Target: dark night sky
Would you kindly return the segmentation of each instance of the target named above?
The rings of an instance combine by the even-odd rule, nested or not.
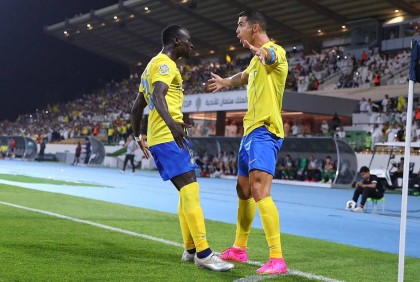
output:
[[[19,114],[32,113],[37,107],[43,108],[49,103],[70,101],[101,86],[112,79],[119,80],[128,76],[128,68],[52,37],[43,32],[44,25],[49,25],[64,21],[66,17],[71,18],[76,14],[87,13],[92,9],[96,10],[105,7],[118,3],[118,0],[0,0],[0,121],[5,119],[14,120]]]

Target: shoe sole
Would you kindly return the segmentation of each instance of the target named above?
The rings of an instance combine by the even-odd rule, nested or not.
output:
[[[223,272],[228,271],[234,268],[234,267],[223,269],[217,269],[219,270],[212,269],[204,265],[199,264],[195,263],[196,267],[201,269],[205,269],[218,272]]]

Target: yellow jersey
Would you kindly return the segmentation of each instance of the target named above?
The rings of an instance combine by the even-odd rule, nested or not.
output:
[[[286,78],[288,73],[288,65],[285,51],[282,47],[271,42],[268,42],[262,46],[275,52],[276,56],[275,61],[271,64],[262,65],[257,56],[253,57],[249,65],[245,71],[248,75],[247,93],[248,105],[248,110],[244,117],[244,135],[247,135],[258,127],[265,126],[267,130],[279,137],[284,138],[283,124],[281,115],[283,95],[285,87]]]
[[[139,90],[144,96],[150,108],[147,130],[148,145],[151,146],[172,141],[175,140],[174,139],[168,127],[156,109],[151,98],[154,89],[153,84],[158,81],[162,82],[168,85],[169,89],[165,97],[168,106],[168,110],[173,119],[178,122],[183,122],[183,115],[181,111],[184,97],[182,89],[182,78],[176,63],[165,54],[159,53],[158,55],[151,59],[141,76],[141,81]]]

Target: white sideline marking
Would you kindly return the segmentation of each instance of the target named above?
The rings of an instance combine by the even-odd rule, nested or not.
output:
[[[290,268],[287,274],[269,275],[255,275],[249,276],[234,280],[234,282],[254,282],[263,280],[270,279],[278,278],[282,276],[288,276],[290,275],[303,277],[312,280],[327,282],[342,282],[342,281],[329,278],[322,276],[316,275],[311,273],[307,273],[297,270],[290,270]]]
[[[179,247],[183,247],[183,245],[172,241],[166,240],[151,236],[130,231],[114,227],[93,222],[76,218],[71,217],[59,214],[41,210],[22,206],[10,203],[0,201],[0,205],[1,204],[17,208],[26,210],[40,213],[56,217],[69,220],[71,221],[85,224],[113,231],[146,239],[170,245]]]
[[[67,216],[55,213],[42,210],[0,201],[0,204],[21,209],[39,213],[44,214],[63,219],[69,220],[74,222],[81,223],[120,233],[137,237],[165,244],[183,248],[183,244],[159,238],[152,236],[126,230],[90,221]],[[306,273],[298,270],[289,270],[288,274],[272,275],[254,275],[246,277],[241,278],[234,281],[251,282],[274,278],[284,275],[291,275],[303,277],[310,279],[315,280],[326,282],[343,282],[339,280],[336,280],[321,276],[310,273]],[[260,266],[264,265],[260,262],[256,261],[247,261],[246,264]]]

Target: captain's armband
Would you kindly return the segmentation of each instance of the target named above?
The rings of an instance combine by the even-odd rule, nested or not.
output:
[[[268,61],[266,61],[266,64],[270,65],[274,63],[275,62],[277,58],[276,59],[276,54],[274,50],[270,48],[268,48],[268,52],[270,53],[271,57],[272,58]]]

